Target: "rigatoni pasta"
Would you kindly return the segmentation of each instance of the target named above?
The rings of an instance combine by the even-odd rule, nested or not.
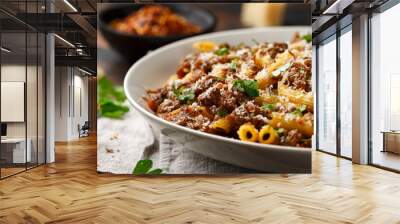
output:
[[[180,65],[164,87],[154,90],[149,90],[146,99],[149,106],[157,115],[168,121],[197,130],[250,142],[256,142],[264,144],[272,144],[310,147],[313,133],[313,97],[311,85],[311,43],[307,42],[310,38],[303,38],[297,34],[292,42],[282,43],[257,43],[253,46],[248,46],[244,44],[232,45],[207,41],[198,42],[193,45],[195,51],[183,58]]]
[[[255,126],[251,123],[246,123],[241,125],[237,132],[238,135],[240,140],[245,141],[252,142],[256,142],[258,139],[258,131]]]

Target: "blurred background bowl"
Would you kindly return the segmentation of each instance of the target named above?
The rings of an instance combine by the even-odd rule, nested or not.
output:
[[[124,18],[133,12],[138,10],[146,4],[119,4],[103,10],[99,14],[99,28],[109,45],[121,54],[127,61],[132,62],[145,55],[149,51],[180,39],[200,34],[211,32],[215,29],[216,23],[216,18],[212,13],[204,9],[197,8],[194,6],[170,4],[163,4],[171,9],[175,13],[182,16],[190,22],[200,27],[200,32],[188,35],[162,36],[142,36],[128,33],[124,33],[116,30],[110,26],[111,21]]]

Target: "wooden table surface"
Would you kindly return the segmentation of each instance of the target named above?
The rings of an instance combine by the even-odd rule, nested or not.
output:
[[[96,138],[92,136],[72,142],[56,145],[56,163],[42,166],[0,181],[0,224],[21,223],[156,223],[164,224],[215,223],[342,223],[400,224],[400,175],[369,166],[356,165],[347,160],[338,158],[321,152],[313,152],[312,174],[280,175],[248,175],[243,174],[219,176],[201,175],[174,176],[164,175],[157,177],[136,177],[129,175],[99,175],[96,171]]]

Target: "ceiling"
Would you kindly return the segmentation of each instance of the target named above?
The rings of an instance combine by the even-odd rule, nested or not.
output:
[[[336,31],[341,29],[350,24],[353,18],[358,16],[363,13],[374,10],[388,1],[389,0],[311,0],[312,18],[313,42],[316,43],[328,37],[336,32]]]
[[[55,33],[59,36],[55,40],[56,64],[69,64],[82,62],[86,67],[95,70],[96,66],[96,31],[97,23],[96,0],[0,0],[0,24],[2,36],[2,46],[12,50],[7,55],[8,60],[15,59],[23,59],[27,54],[29,58],[34,58],[37,50],[36,43],[36,35],[46,32]]]

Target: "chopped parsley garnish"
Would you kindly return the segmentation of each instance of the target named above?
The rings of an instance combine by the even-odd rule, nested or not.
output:
[[[307,110],[307,106],[305,105],[301,105],[294,110],[296,111],[291,112],[294,114],[298,116],[303,116],[304,112]]]
[[[286,129],[280,128],[278,129],[277,130],[278,135],[279,134],[283,134],[285,130]]]
[[[258,97],[259,95],[258,85],[257,81],[251,80],[245,80],[237,79],[233,81],[233,86],[238,90],[245,93],[249,96],[252,97]]]
[[[230,113],[224,108],[221,109],[216,112],[216,113],[218,116],[223,117],[224,117]]]
[[[225,47],[223,47],[218,49],[214,52],[214,53],[219,56],[221,56],[225,55],[229,53],[229,49]]]
[[[98,111],[100,116],[111,118],[118,119],[122,118],[125,113],[129,111],[129,108],[126,106],[121,102],[116,101],[109,99],[103,99],[98,102],[99,106],[99,111]]]
[[[289,62],[279,68],[273,72],[272,73],[271,75],[274,77],[279,77],[277,76],[282,75],[280,74],[284,72],[291,66],[291,62]]]
[[[194,90],[193,90],[189,88],[185,88],[182,86],[177,89],[175,87],[173,90],[174,95],[176,96],[179,101],[188,102],[194,100],[195,97]]]
[[[263,104],[261,107],[262,109],[267,110],[272,110],[270,111],[275,110],[276,106],[275,104]]]
[[[307,106],[306,105],[301,105],[297,108],[303,113],[305,110],[306,112]]]
[[[119,86],[115,86],[113,82],[105,77],[106,76],[101,76],[98,80],[98,87],[97,91],[98,91],[97,97],[98,111],[99,116],[111,118],[118,119],[122,118],[130,109],[124,104],[126,97],[124,93],[123,88]]]
[[[230,67],[235,70],[237,69],[238,61],[239,60],[235,59],[231,61]]]
[[[312,41],[312,35],[310,34],[305,34],[307,35],[303,35],[301,38],[305,40],[309,43]]]

